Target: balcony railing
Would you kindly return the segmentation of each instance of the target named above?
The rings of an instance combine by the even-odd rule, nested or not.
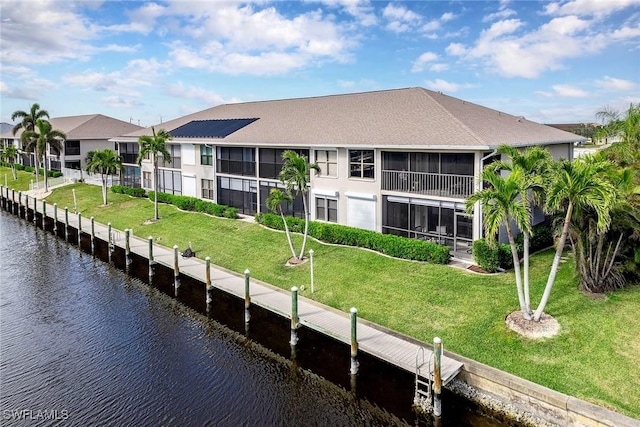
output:
[[[382,190],[402,192],[456,198],[466,198],[472,194],[474,189],[474,176],[441,174],[431,173],[390,170],[382,170]]]

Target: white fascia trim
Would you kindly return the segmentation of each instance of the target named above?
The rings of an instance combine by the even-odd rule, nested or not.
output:
[[[337,191],[331,190],[315,189],[311,191],[314,196],[319,196],[332,197],[337,198],[339,193]]]
[[[367,200],[371,200],[375,201],[378,197],[374,194],[355,193],[351,192],[345,192],[345,196],[349,198],[353,198]]]
[[[196,178],[196,174],[194,173],[187,173],[181,172],[181,173],[183,177],[187,177]]]

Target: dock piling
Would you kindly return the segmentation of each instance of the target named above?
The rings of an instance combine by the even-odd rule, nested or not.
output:
[[[358,372],[359,364],[357,360],[358,347],[357,336],[357,310],[354,306],[350,309],[351,329],[351,355],[350,374],[355,376]]]
[[[153,266],[154,262],[153,255],[153,237],[149,235],[148,240],[148,268],[149,280],[150,284],[152,282],[153,274]]]
[[[80,213],[78,213],[78,230],[77,243],[79,248],[81,248],[81,243],[82,225],[82,214]]]
[[[297,332],[299,319],[298,314],[298,288],[294,286],[291,289],[292,304],[291,319],[291,331],[290,342],[291,346],[297,345],[298,341]]]
[[[44,198],[42,201],[42,229],[45,230],[46,228],[46,201]]]
[[[91,249],[92,255],[95,255],[95,220],[93,216],[90,217],[91,231]]]
[[[64,231],[65,235],[65,241],[68,241],[68,234],[69,220],[68,211],[68,207],[65,206],[64,211],[65,209],[65,227]]]
[[[112,240],[112,224],[108,221],[107,228],[108,226],[107,238],[107,242],[108,262],[111,263],[112,249],[113,251]]]
[[[250,290],[250,270],[246,269],[244,273],[245,277],[245,311],[244,316],[245,324],[248,324],[250,320],[250,307],[251,303]]]
[[[179,260],[178,256],[179,254],[179,250],[178,245],[174,245],[173,247],[174,257],[174,287],[176,296],[177,296],[179,287],[180,287],[179,278]]]
[[[57,203],[54,203],[53,208],[53,226],[54,234],[57,235],[57,216],[58,218],[57,211],[57,207],[58,209]]]
[[[210,269],[211,261],[210,257],[207,256],[205,259],[205,271],[206,299],[207,311],[209,311],[212,303],[213,302],[212,295],[213,290],[211,284],[211,273]]]
[[[131,262],[130,240],[130,238],[131,230],[127,228],[127,229],[124,230],[125,234],[125,268],[126,272],[128,272]]]
[[[433,409],[435,417],[440,417],[442,414],[441,389],[442,387],[441,366],[442,346],[442,342],[439,337],[435,337],[433,341],[434,343],[434,364],[433,387]]]

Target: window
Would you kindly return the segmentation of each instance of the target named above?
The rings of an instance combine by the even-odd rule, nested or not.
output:
[[[316,219],[320,221],[324,221],[338,223],[337,208],[338,203],[336,199],[321,197],[316,197]]]
[[[65,168],[77,170],[80,170],[81,168],[81,164],[80,160],[76,160],[78,161],[66,161],[65,164]]]
[[[278,188],[284,191],[286,186],[279,182],[272,182],[261,180],[259,184],[260,208],[260,212],[266,213],[270,211],[266,205],[266,201],[270,195],[273,188]],[[300,218],[304,218],[304,206],[302,196],[301,194],[297,194],[294,198],[292,203],[283,202],[281,206],[285,216],[294,216]]]
[[[143,187],[146,188],[150,188],[152,187],[151,172],[143,172]]]
[[[80,141],[76,140],[66,140],[65,142],[64,149],[65,153],[67,156],[76,155],[80,155]]]
[[[122,185],[123,185],[135,188],[140,188],[140,168],[136,166],[124,166],[122,170]]]
[[[214,184],[213,180],[202,179],[201,181],[202,189],[202,198],[206,199],[213,200],[214,196]]]
[[[181,171],[163,170],[158,170],[158,191],[171,194],[181,195],[182,193]]]
[[[259,151],[259,176],[262,178],[278,179],[281,170],[284,163],[282,156],[285,151],[293,151],[300,155],[309,158],[309,150],[295,150],[281,149],[261,148]]]
[[[374,150],[349,150],[350,177],[373,179],[374,177]]]
[[[255,171],[255,149],[251,148],[235,147],[217,147],[217,171],[221,173],[244,176],[255,176],[256,172]]]
[[[139,143],[119,143],[119,147],[120,157],[122,158],[122,162],[126,164],[136,164],[139,151]]]
[[[217,193],[218,196],[217,203],[220,204],[238,208],[239,213],[243,214],[254,215],[257,211],[257,194],[256,181],[247,179],[223,177],[218,177]]]
[[[337,151],[329,150],[315,150],[315,160],[321,170],[321,175],[332,177],[337,177]]]
[[[166,147],[168,152],[170,155],[170,162],[165,162],[163,156],[158,153],[158,166],[163,167],[177,169],[181,169],[181,155],[180,146],[176,144],[168,144]]]
[[[211,146],[202,145],[200,146],[201,164],[204,165],[213,165],[213,155],[212,151],[213,151]]]

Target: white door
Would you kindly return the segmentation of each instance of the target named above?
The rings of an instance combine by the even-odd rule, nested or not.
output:
[[[183,194],[184,196],[197,197],[196,183],[196,179],[195,176],[187,176],[183,175],[183,179],[182,186]]]

